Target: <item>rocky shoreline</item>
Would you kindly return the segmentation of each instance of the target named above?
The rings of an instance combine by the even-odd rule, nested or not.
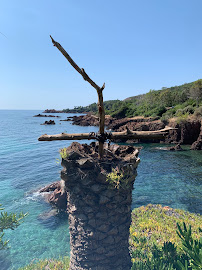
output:
[[[64,212],[67,208],[67,196],[66,192],[63,192],[63,188],[61,185],[61,181],[57,181],[57,182],[52,183],[44,187],[39,190],[39,193],[45,194],[44,199],[45,197],[45,201],[51,204],[56,207],[56,208],[60,210],[64,210]]]
[[[150,143],[155,142],[155,143],[178,144],[191,145],[191,150],[202,150],[202,119],[190,119],[178,121],[177,119],[170,119],[167,121],[162,121],[157,117],[141,117],[141,116],[130,118],[124,118],[118,119],[114,118],[109,115],[106,115],[105,120],[105,126],[107,130],[115,132],[120,132],[125,130],[128,128],[133,131],[154,131],[164,129],[167,125],[176,129],[174,130],[170,130],[164,141],[156,140],[145,140],[121,141],[116,141],[116,142],[139,143],[143,142],[146,143]],[[85,115],[71,116],[59,121],[72,121],[72,125],[89,126],[99,126],[99,118],[95,115],[91,113],[86,113]],[[47,109],[42,113],[62,113],[65,111],[52,109]],[[61,116],[49,115],[44,115],[38,114],[33,117],[59,117]],[[49,124],[48,122],[43,124]]]
[[[202,121],[199,119],[187,119],[189,120],[179,122],[174,119],[170,119],[166,124],[160,120],[156,118],[148,117],[147,118],[143,117],[125,118],[119,119],[112,118],[111,116],[106,116],[105,125],[107,129],[111,131],[118,132],[124,131],[127,127],[133,131],[153,131],[162,129],[169,126],[177,129],[175,130],[171,130],[165,138],[165,144],[185,144],[191,145],[191,150],[202,150]],[[87,115],[75,116],[72,117],[73,125],[88,126],[99,126],[99,119],[95,115],[89,114],[85,114]],[[163,141],[155,140],[146,141],[140,140],[136,140],[131,142],[133,143],[138,142],[153,142],[160,143]],[[126,141],[129,143],[132,141]]]

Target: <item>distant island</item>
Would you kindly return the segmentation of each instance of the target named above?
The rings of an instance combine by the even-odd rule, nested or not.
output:
[[[64,113],[64,111],[62,110],[48,109],[47,109],[42,112],[44,113]]]

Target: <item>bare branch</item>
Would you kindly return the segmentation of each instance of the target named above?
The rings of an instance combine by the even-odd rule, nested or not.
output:
[[[105,87],[105,83],[104,83],[100,90],[103,91]]]
[[[99,122],[99,130],[100,134],[103,134],[104,132],[105,114],[103,101],[103,97],[102,92],[105,87],[105,82],[101,88],[90,78],[83,68],[80,68],[73,60],[60,44],[53,39],[50,35],[53,45],[57,47],[57,48],[65,57],[69,62],[76,70],[77,72],[81,74],[84,80],[89,82],[97,91],[98,97],[98,104]],[[99,154],[101,158],[103,155],[103,143],[101,142],[99,142]]]
[[[51,34],[50,37],[54,46],[57,47],[57,48],[65,57],[69,62],[76,70],[78,72],[82,75],[83,79],[87,81],[98,91],[101,89],[87,74],[84,69],[79,67],[70,56],[62,46],[52,38]]]

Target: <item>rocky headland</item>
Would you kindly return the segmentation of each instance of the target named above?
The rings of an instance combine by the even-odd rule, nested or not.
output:
[[[165,143],[170,144],[170,143],[175,144],[185,144],[192,145],[191,148],[193,150],[202,150],[202,121],[199,119],[190,119],[179,121],[176,119],[170,119],[166,122],[163,122],[157,118],[147,117],[139,117],[116,119],[111,117],[111,116],[106,115],[105,125],[107,129],[116,132],[125,131],[126,127],[133,131],[153,131],[162,129],[168,126],[175,128],[175,130],[170,130],[168,135],[165,138]],[[88,126],[99,126],[99,120],[97,116],[90,114],[85,115],[72,117],[73,125]],[[162,142],[158,140],[145,141],[139,140],[138,140],[132,142],[136,142]]]
[[[47,109],[42,112],[44,113],[64,113],[64,111],[62,110],[48,109]]]

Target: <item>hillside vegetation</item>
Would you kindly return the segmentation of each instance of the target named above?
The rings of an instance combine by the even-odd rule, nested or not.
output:
[[[130,97],[122,101],[118,100],[110,100],[104,102],[106,113],[116,118],[132,117],[136,116],[155,117],[160,117],[164,120],[174,117],[186,117],[193,114],[197,117],[202,116],[202,79],[193,82],[184,84],[185,85],[176,86],[168,88],[164,87],[160,90],[151,90],[146,94]],[[98,104],[94,103],[84,107],[80,106],[73,109],[65,109],[64,112],[76,112],[80,113],[87,112],[92,112],[97,113],[97,105]]]

